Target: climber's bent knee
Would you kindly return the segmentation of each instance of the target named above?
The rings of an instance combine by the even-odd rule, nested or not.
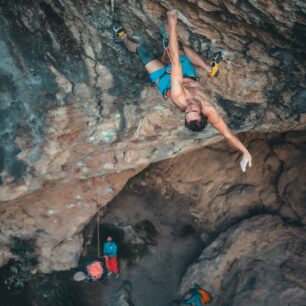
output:
[[[145,65],[149,63],[151,61],[156,59],[156,57],[149,49],[146,45],[142,44],[137,47],[136,52],[139,57],[141,62]]]

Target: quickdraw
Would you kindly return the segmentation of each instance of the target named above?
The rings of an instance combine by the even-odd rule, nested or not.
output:
[[[164,50],[162,59],[162,63],[164,63],[165,57],[167,55],[169,59],[170,63],[171,61],[171,56],[169,48],[169,40],[167,36],[166,27],[165,23],[163,23],[162,28],[162,41]]]

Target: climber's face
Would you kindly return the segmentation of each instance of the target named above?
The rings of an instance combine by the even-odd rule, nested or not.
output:
[[[187,100],[187,106],[185,112],[185,126],[189,129],[195,132],[199,132],[203,130],[205,127],[207,123],[208,119],[206,115],[202,112],[201,104],[199,103],[194,99],[192,100]]]
[[[112,237],[110,236],[108,236],[107,239],[108,242],[111,242],[112,241]]]
[[[201,119],[200,112],[201,114],[201,109],[199,105],[197,103],[190,101],[187,105],[185,112],[185,119],[187,123],[191,122],[192,121],[200,121]]]

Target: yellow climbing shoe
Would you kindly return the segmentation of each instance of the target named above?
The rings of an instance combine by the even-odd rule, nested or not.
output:
[[[122,39],[127,35],[124,29],[119,22],[114,21],[113,24],[113,29],[117,36],[121,39]]]
[[[219,74],[219,66],[217,62],[216,61],[212,61],[210,64],[211,68],[212,66],[212,71],[210,72],[210,76],[213,77],[217,77]]]

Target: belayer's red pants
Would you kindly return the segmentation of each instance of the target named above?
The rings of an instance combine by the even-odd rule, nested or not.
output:
[[[113,256],[111,257],[107,257],[106,260],[106,264],[108,271],[113,273],[117,273],[119,272],[118,267],[118,263],[117,256]]]

